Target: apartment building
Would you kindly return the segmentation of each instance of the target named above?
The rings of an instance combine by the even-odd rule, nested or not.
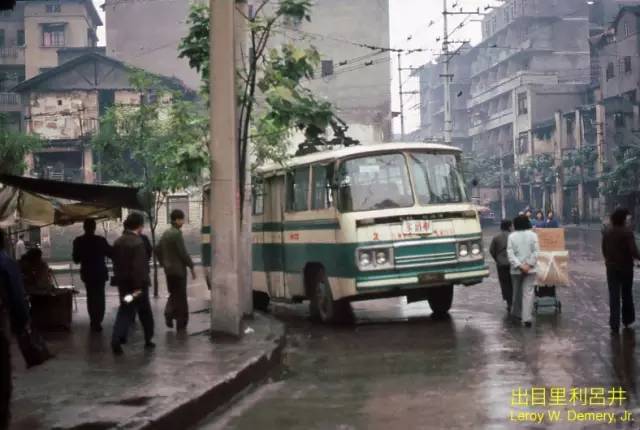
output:
[[[20,98],[12,90],[17,84],[51,68],[56,67],[58,63],[57,51],[62,48],[77,47],[94,47],[97,43],[96,29],[103,24],[91,0],[18,0],[14,10],[0,12],[0,112],[5,113],[16,127],[22,127]]]
[[[317,78],[306,84],[319,98],[328,100],[335,106],[338,116],[348,124],[350,137],[366,142],[391,140],[391,77],[389,53],[358,46],[358,42],[365,42],[371,46],[388,47],[390,42],[389,9],[389,0],[324,0],[312,2],[311,22],[289,23],[279,27],[272,36],[272,47],[276,46],[285,41],[315,46],[321,54],[322,63],[317,72]],[[155,73],[177,77],[194,90],[200,86],[200,80],[195,71],[190,69],[186,60],[177,57],[177,48],[180,41],[188,32],[187,19],[190,1],[185,0],[106,0],[103,6],[108,24],[107,33],[107,54],[112,57]],[[254,7],[258,2],[248,1],[248,8]]]

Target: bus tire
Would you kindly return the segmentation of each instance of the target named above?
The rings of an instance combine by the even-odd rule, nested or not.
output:
[[[430,306],[433,312],[433,316],[437,318],[446,316],[448,313],[451,307],[453,299],[453,285],[447,285],[449,286],[435,287],[430,291],[430,294],[428,300]]]
[[[310,298],[310,313],[312,320],[327,324],[332,324],[349,323],[353,321],[353,314],[350,302],[346,300],[334,300],[329,282],[323,272],[319,272]]]
[[[269,308],[270,301],[270,297],[267,293],[260,291],[253,291],[253,305],[254,309],[263,312],[268,312]]]

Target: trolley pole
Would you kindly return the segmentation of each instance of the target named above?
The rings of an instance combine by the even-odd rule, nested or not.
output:
[[[237,149],[236,126],[235,61],[235,40],[234,27],[235,1],[225,0],[210,0],[210,82],[210,151],[211,173],[210,218],[212,250],[211,267],[211,331],[240,337],[242,312],[240,296],[241,288],[239,272],[239,174],[239,157]]]

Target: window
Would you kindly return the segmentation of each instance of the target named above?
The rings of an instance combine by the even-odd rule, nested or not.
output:
[[[377,210],[393,208],[409,207],[413,206],[414,201],[405,158],[402,154],[387,154],[385,155],[372,155],[359,158],[345,160],[340,164],[339,175],[337,183],[339,191],[339,207],[342,212]]]
[[[24,46],[25,44],[25,34],[24,30],[18,30],[17,33],[16,37],[17,45],[20,46]]]
[[[300,167],[287,175],[287,210],[291,212],[304,211],[308,210],[309,177],[309,166],[305,167]]]
[[[65,24],[44,24],[43,27],[43,32],[42,45],[45,47],[61,47],[65,46]]]
[[[524,132],[519,134],[518,139],[518,154],[525,154],[529,152],[528,147],[529,141],[528,132]]]
[[[523,115],[528,113],[528,105],[527,94],[528,93],[524,92],[523,93],[519,93],[517,96],[518,106],[518,115]]]
[[[5,31],[4,29],[0,29],[0,48],[6,47],[5,46]]]
[[[253,195],[252,204],[252,215],[262,215],[264,212],[264,197],[265,193],[264,188],[264,183],[259,180],[255,178],[252,181],[252,197]]]
[[[61,5],[58,3],[53,3],[51,4],[47,4],[46,7],[46,12],[49,13],[60,13],[61,11]]]
[[[625,56],[624,59],[624,69],[625,73],[630,73],[632,70],[631,57],[629,56]]]
[[[333,60],[322,60],[321,63],[321,77],[325,77],[333,75],[334,71],[334,65]]]
[[[627,38],[630,34],[628,22],[627,24],[625,21],[624,26],[624,33]]]
[[[614,65],[613,62],[609,62],[606,69],[606,79],[607,81],[615,77]]]
[[[313,176],[312,185],[312,209],[314,210],[330,208],[332,205],[331,191],[329,187],[331,171],[332,171],[332,166],[322,165],[313,166],[312,174]]]
[[[625,118],[623,113],[619,112],[618,112],[614,114],[615,120],[615,124],[616,128],[624,128],[625,126]]]
[[[167,224],[171,223],[170,215],[172,211],[177,209],[182,211],[185,215],[185,223],[189,224],[189,196],[167,196],[166,215],[166,220]]]

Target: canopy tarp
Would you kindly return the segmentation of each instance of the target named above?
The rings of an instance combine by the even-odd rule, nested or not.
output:
[[[9,226],[14,224],[16,214],[21,221],[34,226],[57,225],[67,225],[90,218],[98,219],[107,218],[121,218],[121,207],[132,209],[142,209],[142,205],[138,196],[140,191],[136,188],[81,184],[4,175],[0,175],[0,182],[8,186],[0,189],[0,226]]]
[[[127,187],[74,183],[43,179],[23,177],[10,175],[0,174],[0,183],[31,193],[63,199],[72,200],[87,204],[91,204],[98,207],[107,208],[122,207],[135,210],[144,210],[141,200],[139,197],[139,189]]]

